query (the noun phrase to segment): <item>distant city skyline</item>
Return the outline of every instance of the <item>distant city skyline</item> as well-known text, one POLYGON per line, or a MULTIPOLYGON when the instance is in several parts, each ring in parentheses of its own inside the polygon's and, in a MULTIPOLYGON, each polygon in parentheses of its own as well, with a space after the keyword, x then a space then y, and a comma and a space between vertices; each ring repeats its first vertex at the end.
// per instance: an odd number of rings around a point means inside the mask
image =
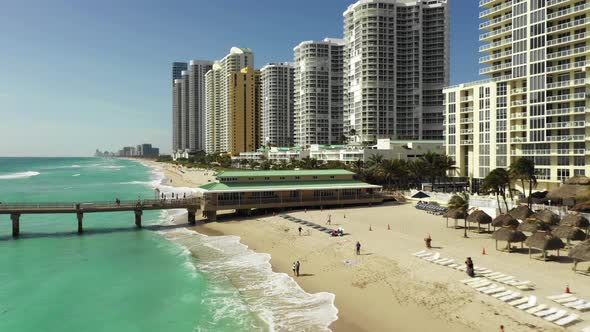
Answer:
MULTIPOLYGON (((246 6, 239 0, 219 0, 214 3, 203 1, 179 1, 163 4, 156 1, 100 2, 80 1, 62 1, 58 2, 28 1, 0 4, 0 10, 7 14, 0 22, 0 29, 11 33, 4 35, 0 57, 0 97, 1 133, 0 156, 89 156, 97 149, 115 150, 129 141, 150 141, 167 153, 171 152, 170 79, 170 65, 176 61, 187 62, 193 59, 221 59, 232 46, 251 48, 256 54, 255 68, 259 69, 269 62, 293 62, 293 48, 303 40, 320 40, 326 37, 342 37, 343 13, 354 0, 342 0, 326 3, 319 8, 312 0, 283 3, 267 0, 257 1, 246 6), (193 20, 195 12, 206 13, 193 20), (265 19, 252 21, 251 17, 265 17, 265 19)), ((478 1, 451 1, 451 84, 478 79, 478 1)))

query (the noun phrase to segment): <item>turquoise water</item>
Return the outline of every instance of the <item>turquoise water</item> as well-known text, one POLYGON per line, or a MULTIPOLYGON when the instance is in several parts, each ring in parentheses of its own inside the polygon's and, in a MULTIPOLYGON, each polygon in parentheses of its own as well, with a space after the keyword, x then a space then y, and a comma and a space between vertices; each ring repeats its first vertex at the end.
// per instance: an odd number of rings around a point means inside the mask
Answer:
MULTIPOLYGON (((77 223, 75 215, 22 215, 21 220, 21 239, 12 241, 9 215, 0 215, 0 331, 58 331, 62 332, 79 331, 143 331, 261 331, 269 329, 228 280, 198 268, 201 263, 191 256, 186 248, 167 240, 161 233, 148 230, 135 230, 133 213, 115 213, 88 214, 84 216, 85 236, 76 235, 77 223)), ((0 202, 65 201, 87 202, 94 201, 110 201, 154 197, 154 191, 148 185, 152 175, 149 169, 133 161, 90 158, 0 158, 0 202)), ((159 212, 146 212, 143 216, 143 225, 160 224, 165 216, 159 212)))

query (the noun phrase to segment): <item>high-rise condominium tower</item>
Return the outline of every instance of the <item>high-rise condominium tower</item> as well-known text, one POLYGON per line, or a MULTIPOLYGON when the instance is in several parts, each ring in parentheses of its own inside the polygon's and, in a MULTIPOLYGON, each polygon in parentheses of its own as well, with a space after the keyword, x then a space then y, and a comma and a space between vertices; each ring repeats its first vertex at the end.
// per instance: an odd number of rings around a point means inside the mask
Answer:
POLYGON ((229 134, 229 152, 233 155, 237 155, 242 152, 248 152, 255 151, 259 147, 260 139, 260 108, 261 104, 260 83, 260 71, 255 70, 251 67, 247 67, 237 72, 229 73, 229 126, 228 130, 229 134))
POLYGON ((254 54, 250 49, 233 47, 228 55, 221 60, 215 62, 210 70, 205 74, 206 94, 206 104, 205 108, 206 118, 206 152, 210 153, 230 151, 229 130, 230 124, 229 101, 230 78, 232 73, 239 73, 242 68, 254 66, 254 54))
POLYGON ((322 41, 304 41, 294 48, 294 122, 295 144, 304 147, 313 144, 337 144, 342 142, 343 133, 342 126, 343 113, 342 108, 343 42, 339 39, 326 39, 322 41))
POLYGON ((205 73, 212 69, 213 61, 193 60, 190 62, 189 79, 189 109, 189 138, 189 147, 190 152, 205 151, 205 134, 206 130, 205 121, 205 73))
POLYGON ((447 0, 361 0, 351 5, 344 13, 344 36, 345 42, 344 65, 344 114, 345 132, 352 139, 363 142, 374 142, 380 138, 405 139, 442 139, 443 121, 442 90, 449 82, 449 14, 447 0))
POLYGON ((488 80, 462 84, 445 89, 446 111, 446 152, 455 159, 459 175, 474 178, 474 190, 484 177, 494 168, 506 168, 517 159, 523 157, 535 160, 539 189, 550 189, 571 176, 589 174, 586 139, 590 133, 586 124, 588 120, 588 82, 587 70, 590 53, 589 42, 590 3, 585 0, 554 0, 540 1, 481 0, 479 17, 484 20, 480 25, 480 40, 486 43, 478 49, 484 54, 478 61, 486 65, 479 73, 490 76, 488 80))
POLYGON ((189 98, 190 94, 189 91, 189 71, 181 71, 181 88, 180 111, 181 115, 180 116, 180 150, 184 151, 189 150, 189 133, 190 129, 189 98))
POLYGON ((172 119, 173 127, 172 134, 173 132, 172 147, 172 151, 177 151, 181 149, 181 143, 182 139, 181 134, 181 110, 182 88, 182 79, 174 79, 173 84, 173 96, 172 119))
POLYGON ((261 69, 262 100, 261 119, 261 144, 265 146, 278 146, 287 147, 293 145, 293 130, 294 126, 293 111, 294 68, 292 63, 272 63, 265 66, 261 69))
POLYGON ((181 79, 181 72, 186 70, 188 69, 187 64, 186 62, 173 62, 172 65, 172 81, 174 84, 174 80, 177 79, 181 79))

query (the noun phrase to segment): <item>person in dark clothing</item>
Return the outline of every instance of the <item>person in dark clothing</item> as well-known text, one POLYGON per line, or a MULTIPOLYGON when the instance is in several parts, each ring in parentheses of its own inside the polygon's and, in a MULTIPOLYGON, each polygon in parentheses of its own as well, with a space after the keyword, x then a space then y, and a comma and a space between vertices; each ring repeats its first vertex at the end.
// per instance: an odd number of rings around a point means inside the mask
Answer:
POLYGON ((466 267, 466 273, 471 277, 475 277, 474 268, 474 264, 471 258, 472 257, 467 257, 467 260, 465 261, 466 267))
POLYGON ((298 229, 299 235, 300 237, 301 235, 302 229, 301 225, 298 229))
POLYGON ((360 242, 357 241, 356 246, 356 254, 359 255, 360 255, 361 246, 360 242))
POLYGON ((296 264, 296 276, 298 277, 300 274, 300 261, 297 261, 296 264))

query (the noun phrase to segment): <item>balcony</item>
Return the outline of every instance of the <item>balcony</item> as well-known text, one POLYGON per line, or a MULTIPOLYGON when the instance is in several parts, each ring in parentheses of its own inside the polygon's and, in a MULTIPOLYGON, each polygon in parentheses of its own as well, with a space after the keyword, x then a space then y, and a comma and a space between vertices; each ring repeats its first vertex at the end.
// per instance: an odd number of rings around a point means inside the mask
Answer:
POLYGON ((512 31, 512 26, 508 26, 500 29, 493 30, 489 32, 482 34, 479 36, 479 40, 481 41, 494 37, 507 33, 512 31))
POLYGON ((523 94, 527 92, 527 88, 525 87, 521 87, 523 88, 515 88, 511 90, 511 94, 523 94))
POLYGON ((483 18, 490 15, 500 12, 507 9, 511 9, 512 5, 512 1, 510 1, 498 6, 493 7, 483 11, 479 13, 479 18, 483 18))
POLYGON ((587 38, 590 36, 590 34, 583 32, 585 33, 579 33, 572 36, 568 36, 560 38, 549 40, 547 42, 547 46, 552 46, 571 42, 576 41, 587 38))
POLYGON ((553 19, 576 13, 577 14, 581 14, 580 12, 585 10, 590 9, 590 3, 586 4, 584 4, 562 10, 549 14, 547 14, 547 21, 553 19))
POLYGON ((473 123, 473 118, 462 118, 461 120, 460 118, 460 123, 463 124, 469 124, 473 123))
POLYGON ((527 100, 526 99, 523 99, 519 100, 515 100, 511 102, 511 106, 525 106, 527 104, 527 100))
POLYGON ((473 112, 474 109, 471 107, 465 107, 467 108, 462 108, 460 109, 460 113, 464 113, 473 112))
POLYGON ((499 47, 503 47, 504 46, 512 43, 512 38, 507 38, 500 41, 483 45, 479 47, 479 51, 482 52, 488 50, 494 49, 499 47))
POLYGON ((488 62, 494 60, 500 59, 511 56, 512 55, 512 51, 511 50, 507 50, 507 51, 497 53, 489 55, 482 57, 479 58, 479 63, 483 63, 488 62))
POLYGON ((461 140, 461 145, 468 145, 473 144, 473 140, 461 140))
POLYGON ((548 2, 547 0, 546 6, 547 8, 564 3, 564 2, 571 1, 569 0, 549 0, 548 2))
POLYGON ((460 132, 460 134, 464 135, 473 134, 473 129, 461 129, 460 132))
POLYGON ((483 7, 484 6, 500 0, 480 0, 479 5, 481 7, 483 7))
POLYGON ((464 96, 460 97, 460 102, 466 102, 473 101, 473 97, 472 95, 470 96, 464 96))
POLYGON ((511 113, 510 118, 512 119, 525 118, 527 117, 527 113, 525 112, 518 112, 514 113, 511 113))
POLYGON ((578 47, 578 48, 551 53, 547 55, 547 59, 550 60, 565 57, 579 54, 584 53, 590 49, 587 47, 578 47))
POLYGON ((546 99, 547 102, 559 102, 569 100, 575 100, 584 99, 586 98, 586 94, 587 93, 584 92, 580 93, 568 94, 552 96, 547 96, 546 99))
POLYGON ((506 63, 499 65, 483 68, 482 67, 479 71, 479 75, 484 74, 491 72, 494 72, 500 70, 509 69, 507 68, 512 68, 512 63, 510 62, 511 63, 506 63))
POLYGON ((528 156, 535 155, 585 155, 585 149, 532 149, 530 150, 512 150, 510 155, 524 155, 528 156))
POLYGON ((510 127, 510 130, 513 131, 526 131, 527 129, 527 125, 514 125, 510 127))
POLYGON ((546 86, 547 89, 553 89, 576 86, 583 85, 587 84, 587 79, 578 79, 574 80, 570 80, 559 82, 552 83, 548 83, 546 86))
POLYGON ((585 121, 571 121, 569 122, 560 122, 546 123, 546 128, 550 129, 565 128, 581 127, 585 127, 585 121))
POLYGON ((585 139, 585 135, 564 135, 562 136, 547 136, 546 139, 547 142, 559 142, 578 141, 584 141, 585 139))
POLYGON ((580 113, 584 113, 586 112, 586 108, 582 106, 583 107, 564 108, 548 110, 546 110, 546 115, 549 116, 560 115, 571 114, 580 113))
POLYGON ((566 29, 568 29, 588 24, 590 20, 589 18, 583 18, 585 19, 580 19, 573 21, 560 24, 553 26, 547 28, 547 33, 551 33, 566 29))
POLYGON ((502 16, 498 18, 481 23, 479 26, 480 29, 489 28, 491 28, 498 24, 502 23, 511 19, 512 18, 512 14, 510 12, 509 14, 502 16))
POLYGON ((585 67, 587 63, 586 61, 579 61, 577 62, 560 65, 549 67, 547 69, 547 73, 551 73, 555 72, 564 71, 577 68, 585 67))
POLYGON ((527 142, 527 138, 525 137, 514 137, 512 138, 511 139, 511 143, 525 143, 527 142))

